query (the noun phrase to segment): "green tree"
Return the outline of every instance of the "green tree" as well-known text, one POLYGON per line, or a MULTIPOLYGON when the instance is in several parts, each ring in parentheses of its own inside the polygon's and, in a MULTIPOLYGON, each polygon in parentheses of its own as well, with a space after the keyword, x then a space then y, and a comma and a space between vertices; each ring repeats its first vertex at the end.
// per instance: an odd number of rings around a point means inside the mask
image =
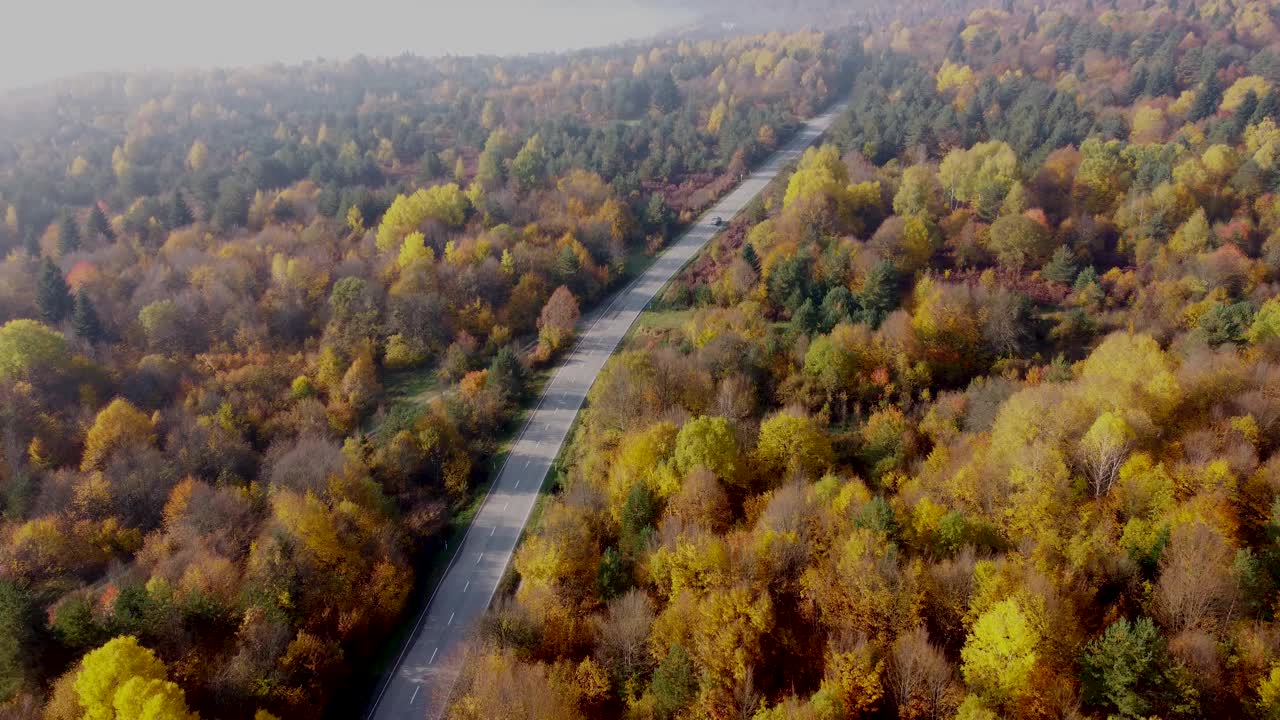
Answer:
POLYGON ((42 319, 48 323, 55 324, 61 322, 71 312, 73 301, 67 284, 61 271, 53 261, 46 257, 42 261, 36 289, 36 303, 42 319))
POLYGON ((865 278, 862 289, 858 294, 857 299, 862 311, 861 320, 874 328, 878 326, 898 304, 897 290, 898 274, 893 262, 885 260, 873 266, 865 278))
POLYGON ((91 299, 85 291, 81 290, 75 294, 72 315, 72 325, 77 335, 89 342, 93 343, 103 339, 105 332, 95 308, 91 299))
POLYGON ((99 237, 109 241, 114 239, 114 234, 110 227, 107 217, 98 204, 94 203, 91 208, 90 213, 86 221, 86 234, 90 237, 99 237))
POLYGON ((1123 619, 1111 623, 1100 637, 1091 641, 1086 647, 1080 661, 1083 699, 1086 704, 1106 710, 1111 717, 1140 719, 1155 716, 1167 717, 1189 715, 1195 711, 1194 698, 1187 698, 1180 690, 1182 672, 1169 657, 1163 637, 1150 619, 1143 617, 1133 622, 1123 619))
POLYGON ((174 192, 170 200, 167 212, 167 226, 171 229, 181 228, 191 224, 194 218, 180 190, 174 192))
POLYGON ((1252 344, 1261 344, 1275 342, 1280 336, 1280 298, 1271 298, 1265 302, 1254 316, 1251 324, 1246 334, 1246 339, 1252 344))
POLYGON ((81 238, 79 229, 72 214, 66 212, 60 220, 57 238, 59 255, 64 257, 79 250, 81 246, 81 238))
POLYGON ((654 672, 650 688, 654 701, 655 716, 662 720, 668 720, 674 717, 693 700, 698 686, 695 668, 691 659, 681 645, 673 645, 654 672))
POLYGON ((632 555, 638 554, 643 548, 653 530, 652 524, 657 516, 658 510, 657 500, 645 482, 636 482, 629 492, 621 512, 619 535, 622 549, 632 555))
POLYGON ((534 134, 524 145, 515 157, 511 165, 511 175, 518 189, 523 192, 528 192, 540 184, 544 176, 547 159, 541 138, 538 134, 534 134))
POLYGON ((0 705, 8 700, 22 687, 36 667, 37 653, 33 643, 36 639, 36 632, 43 624, 43 619, 29 593, 14 581, 0 578, 0 705))
POLYGON ((707 468, 724 481, 731 482, 736 481, 738 449, 732 426, 726 418, 701 416, 686 422, 677 436, 674 456, 678 471, 684 475, 699 467, 707 468))
POLYGON ((1073 253, 1066 245, 1059 245, 1049 260, 1041 269, 1041 275, 1048 280, 1070 286, 1074 281, 1079 269, 1075 261, 1073 253))
POLYGON ((43 373, 65 367, 69 360, 65 339, 62 334, 37 321, 28 319, 18 319, 10 321, 0 328, 0 380, 28 379, 35 372, 43 373))
POLYGON ((1188 119, 1194 122, 1204 119, 1216 113, 1221 102, 1223 90, 1215 72, 1209 74, 1205 80, 1197 90, 1196 95, 1188 114, 1188 119))
POLYGON ((627 569, 625 560, 620 552, 614 547, 608 547, 602 555, 596 578, 596 589, 601 598, 606 601, 613 599, 625 592, 630 583, 630 575, 627 569))

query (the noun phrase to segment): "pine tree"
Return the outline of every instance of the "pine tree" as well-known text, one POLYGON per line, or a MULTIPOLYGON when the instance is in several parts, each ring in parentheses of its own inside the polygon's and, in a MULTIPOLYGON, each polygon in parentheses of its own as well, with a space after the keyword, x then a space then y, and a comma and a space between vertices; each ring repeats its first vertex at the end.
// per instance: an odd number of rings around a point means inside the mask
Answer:
POLYGON ((76 334, 91 343, 101 340, 104 335, 103 327, 91 300, 83 290, 75 295, 72 321, 76 334))
POLYGON ((1136 69, 1131 75, 1130 81, 1126 90, 1126 97, 1128 104, 1132 104, 1141 96, 1145 89, 1147 84, 1147 71, 1144 65, 1136 69))
POLYGON ((115 239, 106 216, 96 203, 92 206, 90 214, 86 222, 86 235, 90 237, 99 236, 109 241, 115 239))
POLYGON ((1039 31, 1038 24, 1035 12, 1033 11, 1028 16, 1024 31, 1024 37, 1031 37, 1036 35, 1039 31))
POLYGON ((172 197, 168 211, 168 227, 172 230, 190 225, 194 219, 192 214, 180 191, 175 191, 172 197))
POLYGON ((1251 89, 1233 113, 1232 124, 1236 135, 1243 132, 1249 123, 1260 103, 1256 93, 1251 89))
POLYGON ((1044 278, 1051 281, 1069 285, 1074 281, 1078 270, 1071 252, 1066 245, 1060 245, 1042 269, 1041 273, 1044 278))
POLYGON ((49 324, 55 324, 62 321, 72 309, 72 301, 67 284, 59 268, 49 259, 45 258, 42 263, 37 283, 37 295, 36 300, 42 319, 49 324))
POLYGON ((1210 116, 1215 113, 1221 100, 1222 90, 1215 73, 1209 73, 1206 79, 1199 89, 1189 114, 1189 118, 1193 121, 1198 121, 1210 116))
POLYGON ((1272 88, 1262 99, 1258 104, 1250 120, 1250 124, 1257 124, 1268 118, 1275 119, 1280 116, 1280 95, 1276 88, 1272 88))
POLYGON ((78 250, 81 245, 80 233, 73 216, 69 213, 63 215, 60 223, 58 235, 58 247, 60 255, 64 257, 78 250))
POLYGON ((876 328, 896 305, 897 271, 891 261, 880 261, 869 271, 862 290, 857 299, 863 309, 863 321, 876 328))

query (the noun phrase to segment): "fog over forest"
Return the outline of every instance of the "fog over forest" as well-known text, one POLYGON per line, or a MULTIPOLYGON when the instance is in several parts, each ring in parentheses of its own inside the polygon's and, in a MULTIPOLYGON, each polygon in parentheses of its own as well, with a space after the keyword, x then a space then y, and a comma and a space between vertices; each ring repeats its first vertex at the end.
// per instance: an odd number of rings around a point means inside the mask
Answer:
POLYGON ((493 0, 456 4, 370 0, 355 6, 286 0, 227 0, 210 7, 188 1, 128 0, 106 3, 83 0, 62 0, 42 3, 24 3, 10 29, 14 29, 0 46, 0 90, 26 86, 85 72, 255 65, 276 62, 301 62, 319 57, 339 59, 361 54, 385 58, 407 52, 421 56, 536 53, 599 46, 650 36, 689 20, 693 15, 682 8, 653 8, 628 0, 598 4, 576 0, 493 0))

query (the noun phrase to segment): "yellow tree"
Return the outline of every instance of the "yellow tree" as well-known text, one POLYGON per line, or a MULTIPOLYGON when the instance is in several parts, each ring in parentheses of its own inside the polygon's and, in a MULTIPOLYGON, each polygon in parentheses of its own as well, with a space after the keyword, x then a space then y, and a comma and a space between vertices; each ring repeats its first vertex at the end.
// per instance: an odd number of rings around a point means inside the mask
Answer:
POLYGON ((725 417, 696 417, 684 425, 676 439, 675 458, 679 472, 684 475, 698 467, 709 469, 721 479, 730 482, 736 481, 738 450, 732 427, 725 417))
POLYGON ((1030 689, 1030 680, 1038 658, 1037 649, 1040 642, 1040 632, 1030 616, 1015 599, 1007 599, 996 604, 978 618, 961 651, 962 672, 967 685, 998 704, 1024 696, 1030 689))
POLYGON ((85 656, 74 684, 86 720, 197 720, 198 716, 187 709, 182 689, 167 679, 167 667, 150 649, 141 646, 133 635, 113 639, 85 656))
POLYGON ((817 478, 830 465, 833 455, 830 441, 815 421, 810 418, 783 412, 773 416, 762 423, 755 455, 760 464, 759 470, 763 475, 780 479, 780 475, 798 472, 817 478))
POLYGON ((86 471, 100 468, 113 452, 122 447, 133 444, 154 444, 154 429, 149 417, 123 398, 117 398, 98 414, 86 437, 81 469, 86 471))

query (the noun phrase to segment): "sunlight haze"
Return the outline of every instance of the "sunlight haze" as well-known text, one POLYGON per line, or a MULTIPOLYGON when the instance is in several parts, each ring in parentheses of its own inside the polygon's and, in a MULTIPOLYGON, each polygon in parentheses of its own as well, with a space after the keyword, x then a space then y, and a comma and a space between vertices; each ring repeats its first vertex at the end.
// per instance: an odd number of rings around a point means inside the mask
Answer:
POLYGON ((226 67, 278 62, 297 62, 321 57, 341 59, 359 54, 390 56, 406 52, 426 56, 450 54, 519 54, 599 46, 649 36, 688 20, 690 16, 624 1, 606 4, 557 0, 491 0, 447 6, 437 1, 414 3, 373 0, 350 6, 290 0, 230 0, 214 5, 158 0, 122 0, 110 3, 62 0, 24 6, 0 50, 0 88, 18 87, 85 72, 196 67, 226 67))

